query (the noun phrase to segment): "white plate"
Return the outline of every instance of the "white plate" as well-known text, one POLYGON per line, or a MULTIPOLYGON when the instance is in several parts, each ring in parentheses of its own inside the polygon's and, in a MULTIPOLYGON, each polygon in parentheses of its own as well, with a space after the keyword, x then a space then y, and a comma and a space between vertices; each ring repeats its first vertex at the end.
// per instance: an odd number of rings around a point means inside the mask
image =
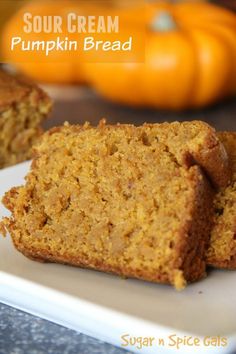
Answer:
MULTIPOLYGON (((125 343, 120 337, 125 334, 132 336, 155 337, 152 346, 144 346, 142 350, 129 346, 124 348, 141 353, 230 353, 236 348, 236 272, 218 271, 211 271, 208 278, 190 286, 182 292, 178 293, 172 287, 134 280, 125 280, 115 276, 68 266, 52 264, 42 264, 29 260, 15 250, 9 236, 5 239, 0 237, 0 301, 31 313, 119 346, 125 343), (200 346, 181 346, 181 350, 177 350, 175 345, 171 348, 170 344, 174 344, 168 337, 175 334, 182 338, 189 335, 198 338, 200 346), (204 346, 204 336, 216 336, 227 337, 227 346, 204 346), (159 338, 164 338, 164 346, 159 346, 159 338)), ((4 194, 9 188, 23 183, 23 178, 29 168, 29 163, 24 163, 19 165, 0 171, 0 195, 4 194)), ((1 206, 0 215, 6 215, 7 211, 1 206)))

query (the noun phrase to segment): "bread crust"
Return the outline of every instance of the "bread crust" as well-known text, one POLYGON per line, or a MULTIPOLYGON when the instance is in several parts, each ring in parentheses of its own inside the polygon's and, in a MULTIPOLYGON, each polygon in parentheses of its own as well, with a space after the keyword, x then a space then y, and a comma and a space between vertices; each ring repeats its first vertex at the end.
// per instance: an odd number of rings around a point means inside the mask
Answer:
MULTIPOLYGON (((130 267, 116 266, 111 266, 101 261, 79 254, 75 257, 69 254, 51 253, 43 249, 30 247, 27 243, 23 242, 18 229, 14 219, 4 219, 4 227, 10 232, 15 248, 30 259, 44 263, 51 262, 77 266, 115 274, 125 277, 135 278, 153 282, 157 282, 165 284, 173 284, 180 291, 187 283, 196 281, 206 276, 205 270, 206 266, 205 257, 205 251, 209 241, 209 237, 213 212, 212 203, 212 199, 214 194, 210 185, 206 178, 202 174, 199 168, 195 165, 193 183, 195 185, 191 211, 192 220, 186 220, 179 235, 179 241, 176 247, 176 252, 178 252, 178 256, 177 260, 173 266, 173 271, 168 274, 162 273, 154 273, 147 270, 134 269, 130 267)), ((3 200, 4 205, 14 213, 14 206, 13 201, 16 201, 18 190, 14 188, 7 193, 3 200)))
MULTIPOLYGON (((53 262, 73 265, 116 274, 127 277, 132 277, 154 282, 169 283, 174 285, 178 289, 183 288, 187 282, 195 281, 205 276, 205 251, 208 246, 212 217, 212 205, 213 191, 200 166, 196 165, 196 156, 210 156, 208 147, 203 155, 203 143, 207 136, 210 140, 208 127, 200 122, 194 122, 194 130, 197 126, 201 138, 192 132, 177 148, 173 142, 173 133, 185 136, 187 131, 192 129, 191 123, 184 124, 178 123, 159 125, 145 125, 141 127, 136 127, 128 125, 107 126, 102 121, 98 128, 92 128, 87 123, 84 127, 68 126, 56 128, 45 134, 42 142, 35 150, 36 154, 33 162, 31 171, 26 179, 26 186, 14 188, 6 194, 3 200, 4 205, 12 212, 12 217, 4 219, 3 223, 11 235, 14 244, 17 249, 29 258, 45 262, 53 262), (168 228, 168 222, 165 230, 167 236, 160 234, 161 243, 165 244, 161 252, 163 260, 157 258, 158 268, 154 263, 144 260, 137 254, 139 262, 135 265, 135 257, 132 262, 122 256, 113 262, 109 249, 105 253, 106 243, 99 250, 101 257, 97 257, 97 253, 89 253, 89 245, 85 252, 82 247, 76 254, 72 248, 62 251, 61 245, 57 241, 57 247, 52 248, 53 235, 47 233, 53 220, 52 215, 58 207, 57 201, 58 192, 53 195, 54 205, 50 205, 50 189, 59 183, 50 161, 52 155, 54 162, 72 153, 68 147, 68 142, 73 140, 73 146, 83 143, 90 144, 92 137, 99 135, 99 141, 103 142, 105 138, 112 142, 108 148, 111 157, 117 151, 112 139, 116 136, 117 131, 121 136, 129 137, 140 152, 148 151, 144 159, 153 158, 152 145, 157 148, 173 169, 173 181, 165 182, 164 172, 169 173, 169 167, 163 169, 159 154, 155 155, 156 163, 160 165, 160 174, 159 179, 164 191, 173 183, 177 196, 181 197, 182 193, 179 186, 174 184, 175 178, 184 178, 183 193, 186 198, 182 206, 184 213, 180 218, 178 214, 179 210, 172 207, 173 203, 168 201, 163 216, 159 218, 154 205, 151 211, 156 219, 165 224, 165 218, 175 225, 169 233, 168 228), (50 241, 47 248, 37 237, 38 232, 43 237, 49 237, 50 241), (37 187, 41 182, 46 185, 46 189, 36 197, 37 187), (44 170, 48 171, 43 178, 43 183, 40 174, 44 170), (168 236, 171 244, 167 247, 165 241, 168 236), (190 157, 190 146, 195 158, 190 157), (85 138, 77 140, 79 135, 85 138), (29 216, 33 209, 33 218, 29 216), (112 261, 105 257, 107 253, 112 261), (46 224, 48 229, 43 229, 46 224), (40 206, 41 210, 36 210, 40 206)), ((132 252, 133 242, 143 251, 143 238, 137 241, 130 241, 124 247, 124 253, 127 249, 132 252)), ((113 247, 121 236, 125 238, 125 234, 118 234, 110 242, 112 233, 108 227, 107 241, 113 247)), ((73 196, 80 193, 88 187, 75 188, 73 183, 73 196)), ((150 243, 151 237, 149 221, 146 231, 146 240, 150 243)), ((127 150, 124 154, 123 160, 129 155, 132 160, 135 150, 127 150)), ((60 211, 56 217, 58 225, 63 228, 63 222, 60 211)), ((134 218, 136 225, 143 227, 144 221, 139 221, 138 213, 134 218)), ((68 201, 60 200, 63 205, 63 211, 68 212, 68 201)), ((134 208, 138 207, 139 194, 135 194, 134 208)), ((86 159, 93 154, 97 155, 96 149, 92 148, 86 159)), ((148 252, 155 253, 155 246, 148 246, 148 252)), ((124 178, 120 187, 123 192, 126 184, 124 178)), ((94 240, 100 242, 100 235, 95 234, 94 240)), ((104 147, 101 142, 101 150, 98 154, 104 154, 104 147)), ((151 169, 148 175, 152 172, 153 165, 147 164, 142 173, 149 165, 151 169)), ((118 217, 118 225, 122 220, 122 212, 118 217)), ((223 153, 221 169, 226 160, 223 153)), ((99 225, 101 214, 98 214, 96 221, 99 225)), ((84 200, 78 199, 78 209, 84 200)), ((213 135, 211 139, 217 141, 217 145, 222 146, 213 135)), ((103 177, 102 175, 97 180, 98 186, 103 177)), ((71 174, 73 166, 78 166, 78 161, 71 166, 71 174)), ((77 174, 78 181, 84 176, 77 174)), ((89 244, 87 235, 84 244, 89 244)), ((69 165, 64 161, 62 168, 69 165)), ((77 220, 80 216, 78 211, 76 215, 77 220)), ((138 237, 132 232, 132 238, 138 237)), ((129 172, 124 169, 119 173, 129 172)), ((211 168, 209 174, 214 175, 211 168)), ((74 226, 71 220, 69 225, 74 226)), ((210 129, 210 134, 215 134, 210 129)), ((138 165, 142 160, 137 160, 138 165)), ((101 161, 102 157, 95 161, 101 161)), ((112 203, 116 197, 112 197, 112 203)), ((130 237, 130 231, 126 234, 130 237)), ((82 163, 81 169, 85 168, 82 163)), ((68 197, 71 201, 72 195, 68 197)), ((84 221, 84 215, 81 220, 84 221)))
MULTIPOLYGON (((230 166, 228 155, 224 145, 218 137, 215 129, 205 122, 194 120, 194 121, 163 123, 156 123, 155 125, 163 134, 157 138, 166 145, 169 151, 173 154, 180 164, 185 166, 188 168, 194 165, 198 165, 202 168, 212 184, 214 188, 219 189, 226 187, 230 183, 232 176, 232 170, 230 166)), ((120 124, 112 125, 106 124, 106 118, 99 121, 98 129, 133 129, 136 127, 131 124, 120 124)), ((84 130, 93 129, 93 128, 88 121, 83 126, 79 125, 71 126, 73 130, 78 133, 84 130)), ((55 133, 59 133, 66 126, 70 126, 67 121, 64 126, 56 127, 51 128, 46 134, 51 135, 55 133)), ((143 125, 147 130, 154 126, 153 124, 145 123, 143 125)), ((37 156, 37 151, 34 152, 37 156)))
POLYGON ((209 247, 207 254, 207 261, 208 265, 218 268, 227 269, 231 270, 236 269, 236 132, 221 132, 217 135, 224 145, 228 155, 229 156, 230 166, 232 170, 232 179, 230 184, 226 188, 222 188, 215 197, 214 204, 215 213, 214 218, 213 227, 211 231, 211 237, 209 247))

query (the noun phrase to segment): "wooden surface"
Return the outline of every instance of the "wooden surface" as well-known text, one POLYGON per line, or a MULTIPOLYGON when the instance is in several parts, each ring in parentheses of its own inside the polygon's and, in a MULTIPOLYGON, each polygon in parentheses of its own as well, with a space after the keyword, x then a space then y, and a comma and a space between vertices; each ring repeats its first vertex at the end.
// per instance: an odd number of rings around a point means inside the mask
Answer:
POLYGON ((51 96, 53 96, 55 101, 54 109, 50 118, 45 123, 45 127, 46 129, 63 124, 64 120, 74 124, 80 124, 89 121, 93 124, 97 124, 100 119, 105 117, 109 123, 131 123, 139 125, 145 122, 154 122, 173 121, 177 120, 181 121, 198 119, 203 120, 214 126, 218 130, 236 130, 236 99, 232 99, 220 104, 218 104, 206 109, 179 113, 159 111, 140 109, 133 109, 113 104, 104 100, 88 89, 84 88, 58 88, 46 87, 51 96))

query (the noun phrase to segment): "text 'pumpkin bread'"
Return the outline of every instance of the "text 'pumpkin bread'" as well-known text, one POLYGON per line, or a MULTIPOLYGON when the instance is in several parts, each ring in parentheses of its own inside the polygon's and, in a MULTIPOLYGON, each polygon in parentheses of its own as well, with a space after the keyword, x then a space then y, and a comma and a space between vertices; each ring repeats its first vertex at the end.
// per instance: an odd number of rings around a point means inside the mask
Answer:
POLYGON ((205 273, 205 248, 209 240, 212 212, 212 190, 202 170, 209 176, 215 185, 222 186, 228 183, 229 176, 227 156, 223 146, 218 139, 213 129, 203 122, 193 122, 154 124, 148 124, 138 127, 131 125, 122 125, 110 126, 101 121, 98 127, 64 125, 45 134, 36 151, 31 170, 27 176, 25 186, 14 188, 4 196, 4 204, 12 213, 12 217, 4 219, 3 224, 9 230, 16 248, 28 257, 38 260, 65 263, 142 279, 150 281, 174 284, 176 288, 183 288, 186 283, 200 279, 205 273))
POLYGON ((232 182, 226 189, 222 189, 217 195, 214 201, 215 216, 214 217, 214 225, 211 233, 210 246, 207 255, 207 261, 210 265, 221 268, 236 269, 236 132, 224 132, 218 134, 218 136, 224 145, 228 154, 231 168, 232 168, 232 182))

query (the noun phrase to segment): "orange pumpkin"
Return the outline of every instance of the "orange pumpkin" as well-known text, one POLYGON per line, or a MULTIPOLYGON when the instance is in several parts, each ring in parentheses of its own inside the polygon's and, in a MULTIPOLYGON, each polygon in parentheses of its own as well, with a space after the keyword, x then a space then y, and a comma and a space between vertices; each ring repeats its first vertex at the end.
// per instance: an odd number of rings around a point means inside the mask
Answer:
MULTIPOLYGON (((106 3, 95 3, 85 2, 76 4, 74 0, 61 0, 57 1, 53 0, 36 0, 28 3, 24 6, 10 19, 5 27, 1 43, 5 57, 5 61, 13 62, 16 66, 29 76, 36 80, 51 83, 66 84, 85 83, 86 80, 81 63, 85 60, 83 52, 75 53, 62 52, 54 51, 50 52, 50 58, 45 56, 43 51, 39 52, 29 51, 25 54, 20 47, 11 52, 11 38, 18 36, 27 41, 49 41, 54 40, 58 37, 58 33, 46 33, 42 32, 29 34, 24 32, 23 14, 28 13, 43 17, 53 16, 57 15, 63 17, 62 38, 69 37, 69 39, 79 39, 78 34, 68 34, 66 26, 66 17, 71 11, 81 15, 89 16, 94 15, 113 15, 121 14, 125 23, 130 19, 132 13, 134 22, 139 18, 142 9, 138 6, 135 7, 135 13, 127 11, 128 16, 126 16, 126 5, 123 9, 123 5, 119 11, 113 0, 106 3)), ((92 61, 106 57, 106 52, 100 49, 96 52, 95 59, 91 54, 92 61)), ((106 34, 95 34, 92 36, 98 40, 106 39, 106 34)), ((79 33, 81 43, 85 34, 79 33)), ((108 36, 113 39, 113 33, 108 36)), ((119 35, 122 39, 123 32, 119 35)))
POLYGON ((32 40, 38 40, 43 41, 55 39, 59 34, 50 33, 26 34, 24 32, 23 14, 27 12, 33 15, 49 16, 53 16, 57 15, 63 17, 63 28, 64 34, 66 33, 65 18, 69 12, 75 11, 81 14, 87 14, 90 8, 86 3, 81 4, 77 7, 74 1, 66 0, 62 0, 56 1, 52 0, 46 1, 41 1, 32 1, 24 5, 7 23, 3 31, 2 48, 3 53, 8 61, 12 62, 20 69, 29 76, 38 81, 52 83, 66 84, 79 83, 84 83, 85 80, 80 63, 70 59, 68 61, 68 54, 61 52, 59 59, 57 50, 50 53, 50 59, 46 59, 43 53, 37 51, 37 55, 33 52, 27 52, 27 61, 25 61, 25 53, 20 49, 16 52, 11 52, 10 48, 9 39, 17 35, 23 39, 32 40))
MULTIPOLYGON (((181 2, 174 5, 166 1, 147 5, 146 59, 144 63, 108 63, 86 64, 84 68, 86 77, 98 92, 112 101, 129 105, 168 109, 184 109, 205 106, 236 92, 236 16, 228 10, 206 3, 187 3, 181 2)), ((129 15, 131 22, 134 15, 129 15)))

